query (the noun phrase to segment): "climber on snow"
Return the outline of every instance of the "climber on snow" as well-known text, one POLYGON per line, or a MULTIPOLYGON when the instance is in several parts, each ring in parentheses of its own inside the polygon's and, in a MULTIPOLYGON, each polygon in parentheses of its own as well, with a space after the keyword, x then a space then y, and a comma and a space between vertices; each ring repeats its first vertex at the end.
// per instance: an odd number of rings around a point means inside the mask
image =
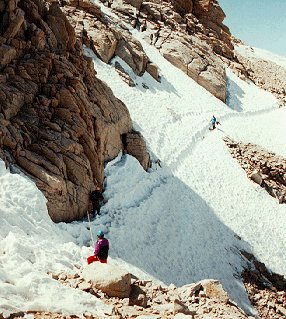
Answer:
POLYGON ((109 248, 109 241, 104 237, 104 233, 101 229, 99 232, 98 230, 97 237, 98 239, 95 246, 94 255, 101 263, 107 263, 108 254, 109 248))
POLYGON ((215 126, 220 124, 217 120, 215 116, 213 114, 213 116, 210 122, 211 122, 212 126, 212 130, 214 130, 214 129, 217 127, 215 126))
POLYGON ((87 258, 88 265, 89 264, 98 261, 101 263, 107 263, 108 254, 109 248, 109 242, 104 236, 104 232, 101 230, 99 230, 97 234, 97 240, 95 245, 94 254, 94 255, 87 258))
POLYGON ((92 191, 90 195, 90 199, 92 204, 92 212, 96 217, 96 214, 100 215, 100 210, 101 206, 104 201, 104 198, 102 194, 102 190, 100 186, 98 185, 97 185, 94 191, 92 191))

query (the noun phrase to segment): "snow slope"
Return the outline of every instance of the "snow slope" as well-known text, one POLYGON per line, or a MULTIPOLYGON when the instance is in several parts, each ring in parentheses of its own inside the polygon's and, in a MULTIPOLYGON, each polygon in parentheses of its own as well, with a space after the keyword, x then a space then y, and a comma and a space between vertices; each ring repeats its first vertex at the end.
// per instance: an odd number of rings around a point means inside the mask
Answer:
MULTIPOLYGON (((274 97, 251 84, 243 82, 228 70, 228 106, 218 100, 179 70, 166 61, 158 52, 143 41, 135 30, 133 35, 140 40, 151 60, 160 67, 162 78, 161 84, 146 74, 139 78, 117 57, 108 65, 104 64, 87 49, 85 53, 93 58, 97 74, 129 108, 135 128, 141 131, 146 139, 153 161, 152 168, 146 173, 132 156, 120 156, 106 166, 106 186, 104 195, 109 200, 102 210, 102 214, 93 221, 92 231, 104 228, 111 243, 111 263, 122 264, 132 272, 145 276, 152 276, 167 284, 181 285, 207 278, 215 278, 220 280, 236 302, 245 309, 253 313, 239 275, 245 262, 239 253, 241 248, 253 253, 272 270, 286 275, 285 233, 286 211, 285 205, 280 205, 263 190, 248 180, 244 172, 230 155, 221 138, 226 135, 245 142, 252 142, 285 156, 285 109, 279 109, 274 97), (113 66, 118 60, 138 84, 132 89, 120 79, 113 66), (213 113, 218 117, 222 125, 217 131, 209 132, 208 127, 213 113), (162 167, 155 163, 157 157, 162 161, 162 167)), ((97 311, 99 316, 109 311, 108 307, 90 295, 59 285, 46 272, 73 272, 85 262, 85 258, 92 250, 86 247, 90 242, 86 221, 69 224, 54 225, 48 216, 44 198, 32 182, 23 176, 10 173, 0 161, 0 313, 33 310, 55 311, 71 314, 97 311)))
MULTIPOLYGON (((16 312, 29 310, 46 311, 46 310, 70 314, 81 314, 86 311, 92 311, 102 315, 110 308, 90 295, 78 290, 71 290, 51 278, 46 272, 57 273, 61 271, 72 273, 75 266, 80 267, 88 254, 87 248, 82 249, 70 234, 61 230, 58 226, 53 223, 47 213, 46 200, 40 191, 36 188, 35 184, 23 176, 16 174, 11 174, 5 167, 4 163, 0 160, 0 293, 0 313, 7 315, 12 312, 16 312)), ((86 228, 81 227, 77 236, 83 241, 88 235, 86 228)))

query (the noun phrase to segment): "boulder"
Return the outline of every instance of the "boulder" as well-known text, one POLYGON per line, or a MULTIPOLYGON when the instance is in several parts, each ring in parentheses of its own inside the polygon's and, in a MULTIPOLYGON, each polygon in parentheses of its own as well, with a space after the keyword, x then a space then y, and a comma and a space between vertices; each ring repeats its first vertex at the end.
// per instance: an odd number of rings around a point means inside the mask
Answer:
POLYGON ((128 133, 124 136, 125 142, 125 146, 126 152, 130 155, 134 156, 139 162, 144 169, 147 170, 150 166, 150 156, 147 150, 146 144, 144 139, 140 132, 135 131, 131 131, 133 132, 128 133))
POLYGON ((272 197, 277 198, 279 203, 282 204, 286 202, 286 185, 285 181, 286 159, 273 153, 271 153, 260 147, 254 144, 236 143, 229 139, 225 138, 225 141, 231 150, 232 156, 236 158, 246 172, 248 177, 256 183, 265 189, 272 197))
POLYGON ((143 0, 123 0, 123 2, 131 5, 137 9, 140 10, 140 9, 142 5, 143 0))
POLYGON ((123 81, 129 85, 131 87, 137 86, 136 85, 134 81, 133 81, 131 77, 128 73, 121 65, 117 60, 115 63, 115 69, 123 81))
POLYGON ((174 6, 174 10, 178 12, 181 16, 183 16, 187 14, 192 12, 193 8, 193 0, 171 0, 172 5, 174 6))
POLYGON ((4 44, 0 46, 0 68, 7 65, 8 64, 16 57, 17 52, 16 52, 15 48, 12 47, 4 44))
POLYGON ((131 288, 131 292, 129 298, 129 305, 132 306, 136 305, 141 307, 146 308, 147 306, 147 298, 146 294, 140 287, 136 285, 132 285, 131 288))
POLYGON ((262 184, 263 180, 263 179, 260 173, 256 171, 253 171, 253 172, 250 177, 254 182, 260 185, 262 184))
POLYGON ((195 283, 187 285, 185 285, 179 288, 179 294, 181 298, 181 300, 190 300, 193 295, 198 291, 199 291, 201 287, 201 283, 199 282, 200 283, 195 283))
MULTIPOLYGON (((16 16, 15 14, 9 23, 9 24, 6 30, 3 35, 3 37, 9 39, 14 38, 21 29, 22 26, 24 22, 24 12, 20 9, 18 9, 14 11, 16 11, 16 16)), ((12 18, 12 15, 11 16, 12 18)))
POLYGON ((82 272, 82 276, 86 281, 90 281, 94 289, 95 288, 101 290, 109 296, 111 297, 128 298, 130 294, 131 290, 131 274, 117 266, 113 266, 108 264, 103 264, 98 262, 94 262, 86 267, 82 272))
POLYGON ((56 2, 52 2, 47 17, 47 23, 57 39, 58 45, 61 49, 73 49, 75 45, 76 38, 74 29, 70 24, 67 19, 65 15, 61 10, 57 3, 56 2))
POLYGON ((201 287, 202 285, 204 291, 207 298, 212 298, 218 300, 223 303, 227 303, 229 301, 229 297, 227 293, 224 290, 221 284, 218 280, 208 279, 206 280, 204 280, 200 281, 201 287))
POLYGON ((245 76, 249 78, 258 86, 265 90, 270 92, 276 96, 279 100, 281 106, 284 106, 286 103, 286 70, 283 66, 279 65, 272 61, 266 60, 255 56, 251 50, 251 47, 247 47, 240 51, 240 47, 238 46, 236 53, 237 58, 240 63, 239 65, 232 64, 233 67, 240 72, 240 77, 245 76), (242 68, 243 73, 238 67, 242 68))
POLYGON ((189 309, 184 303, 177 299, 175 299, 174 302, 173 314, 175 315, 179 313, 192 316, 196 314, 196 311, 193 311, 189 310, 189 309))
POLYGON ((219 58, 214 54, 209 46, 204 45, 204 50, 202 50, 201 45, 202 45, 201 41, 196 41, 196 43, 189 43, 185 41, 181 41, 180 37, 176 36, 176 38, 169 37, 168 41, 163 42, 161 46, 160 52, 167 60, 180 69, 219 99, 225 102, 227 93, 226 84, 226 76, 223 64, 219 58), (205 54, 207 50, 208 54, 205 54))
POLYGON ((178 313, 172 318, 175 319, 193 319, 195 318, 194 315, 187 315, 182 313, 178 313))
POLYGON ((146 69, 149 74, 157 81, 160 82, 161 80, 159 73, 158 66, 155 64, 151 62, 149 62, 147 63, 147 67, 146 69))

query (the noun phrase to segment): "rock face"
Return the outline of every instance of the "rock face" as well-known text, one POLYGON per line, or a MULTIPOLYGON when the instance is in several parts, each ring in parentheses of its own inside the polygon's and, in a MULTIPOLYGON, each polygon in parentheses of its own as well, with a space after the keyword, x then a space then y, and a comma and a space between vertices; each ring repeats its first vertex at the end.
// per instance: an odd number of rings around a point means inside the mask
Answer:
POLYGON ((244 74, 254 82, 258 86, 272 93, 279 99, 281 106, 286 105, 286 69, 279 65, 273 62, 268 60, 264 60, 257 57, 246 56, 242 55, 238 50, 236 54, 238 60, 245 70, 244 74))
POLYGON ((265 265, 257 260, 253 255, 246 252, 242 252, 247 262, 247 265, 243 273, 243 277, 246 289, 252 304, 258 312, 259 318, 264 319, 280 319, 286 317, 286 279, 282 276, 268 270, 265 265))
MULTIPOLYGON (((91 60, 83 55, 82 45, 77 39, 73 28, 59 6, 55 3, 50 4, 40 0, 4 1, 0 0, 0 70, 0 157, 9 163, 19 167, 33 179, 46 196, 49 213, 53 221, 70 221, 85 216, 89 203, 89 192, 95 189, 95 184, 102 183, 104 175, 104 162, 116 156, 123 149, 122 136, 133 129, 128 111, 121 101, 115 98, 110 89, 97 78, 91 60)), ((88 4, 92 13, 98 9, 88 4)), ((138 65, 138 72, 142 71, 138 65)))
POLYGON ((89 1, 78 1, 68 0, 62 8, 75 30, 77 38, 88 47, 92 49, 97 56, 107 64, 115 55, 119 57, 129 65, 137 75, 143 74, 146 70, 149 59, 143 49, 139 41, 137 41, 120 21, 112 20, 105 18, 101 12, 98 6, 89 1))
MULTIPOLYGON (((192 78, 222 101, 226 101, 226 79, 223 61, 220 57, 233 59, 234 56, 230 33, 228 29, 222 22, 225 16, 222 10, 219 6, 216 0, 201 1, 197 0, 177 1, 173 0, 161 1, 151 0, 151 1, 119 0, 113 0, 111 7, 122 19, 138 29, 142 26, 144 18, 147 20, 144 36, 147 41, 151 41, 165 58, 192 78)), ((101 0, 107 5, 107 1, 101 0)))
POLYGON ((147 151, 146 144, 141 133, 136 131, 131 131, 133 132, 127 133, 124 137, 124 139, 125 149, 127 153, 133 156, 138 160, 142 167, 146 170, 151 167, 150 166, 150 157, 147 151))
POLYGON ((225 139, 226 143, 230 149, 232 156, 237 159, 242 167, 246 172, 249 178, 262 187, 272 196, 278 199, 279 203, 286 203, 286 159, 283 158, 272 153, 267 152, 266 150, 256 145, 248 143, 249 144, 239 143, 235 142, 229 139, 225 139))

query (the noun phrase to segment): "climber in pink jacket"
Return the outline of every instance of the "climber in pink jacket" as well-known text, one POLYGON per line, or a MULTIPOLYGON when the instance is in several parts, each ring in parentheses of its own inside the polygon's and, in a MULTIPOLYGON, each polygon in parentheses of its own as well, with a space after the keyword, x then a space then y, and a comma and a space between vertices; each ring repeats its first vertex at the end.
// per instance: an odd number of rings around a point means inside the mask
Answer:
POLYGON ((104 237, 104 233, 101 229, 97 234, 98 239, 95 246, 94 254, 96 261, 100 261, 102 263, 107 263, 108 254, 109 248, 109 243, 107 239, 105 238, 104 237))

